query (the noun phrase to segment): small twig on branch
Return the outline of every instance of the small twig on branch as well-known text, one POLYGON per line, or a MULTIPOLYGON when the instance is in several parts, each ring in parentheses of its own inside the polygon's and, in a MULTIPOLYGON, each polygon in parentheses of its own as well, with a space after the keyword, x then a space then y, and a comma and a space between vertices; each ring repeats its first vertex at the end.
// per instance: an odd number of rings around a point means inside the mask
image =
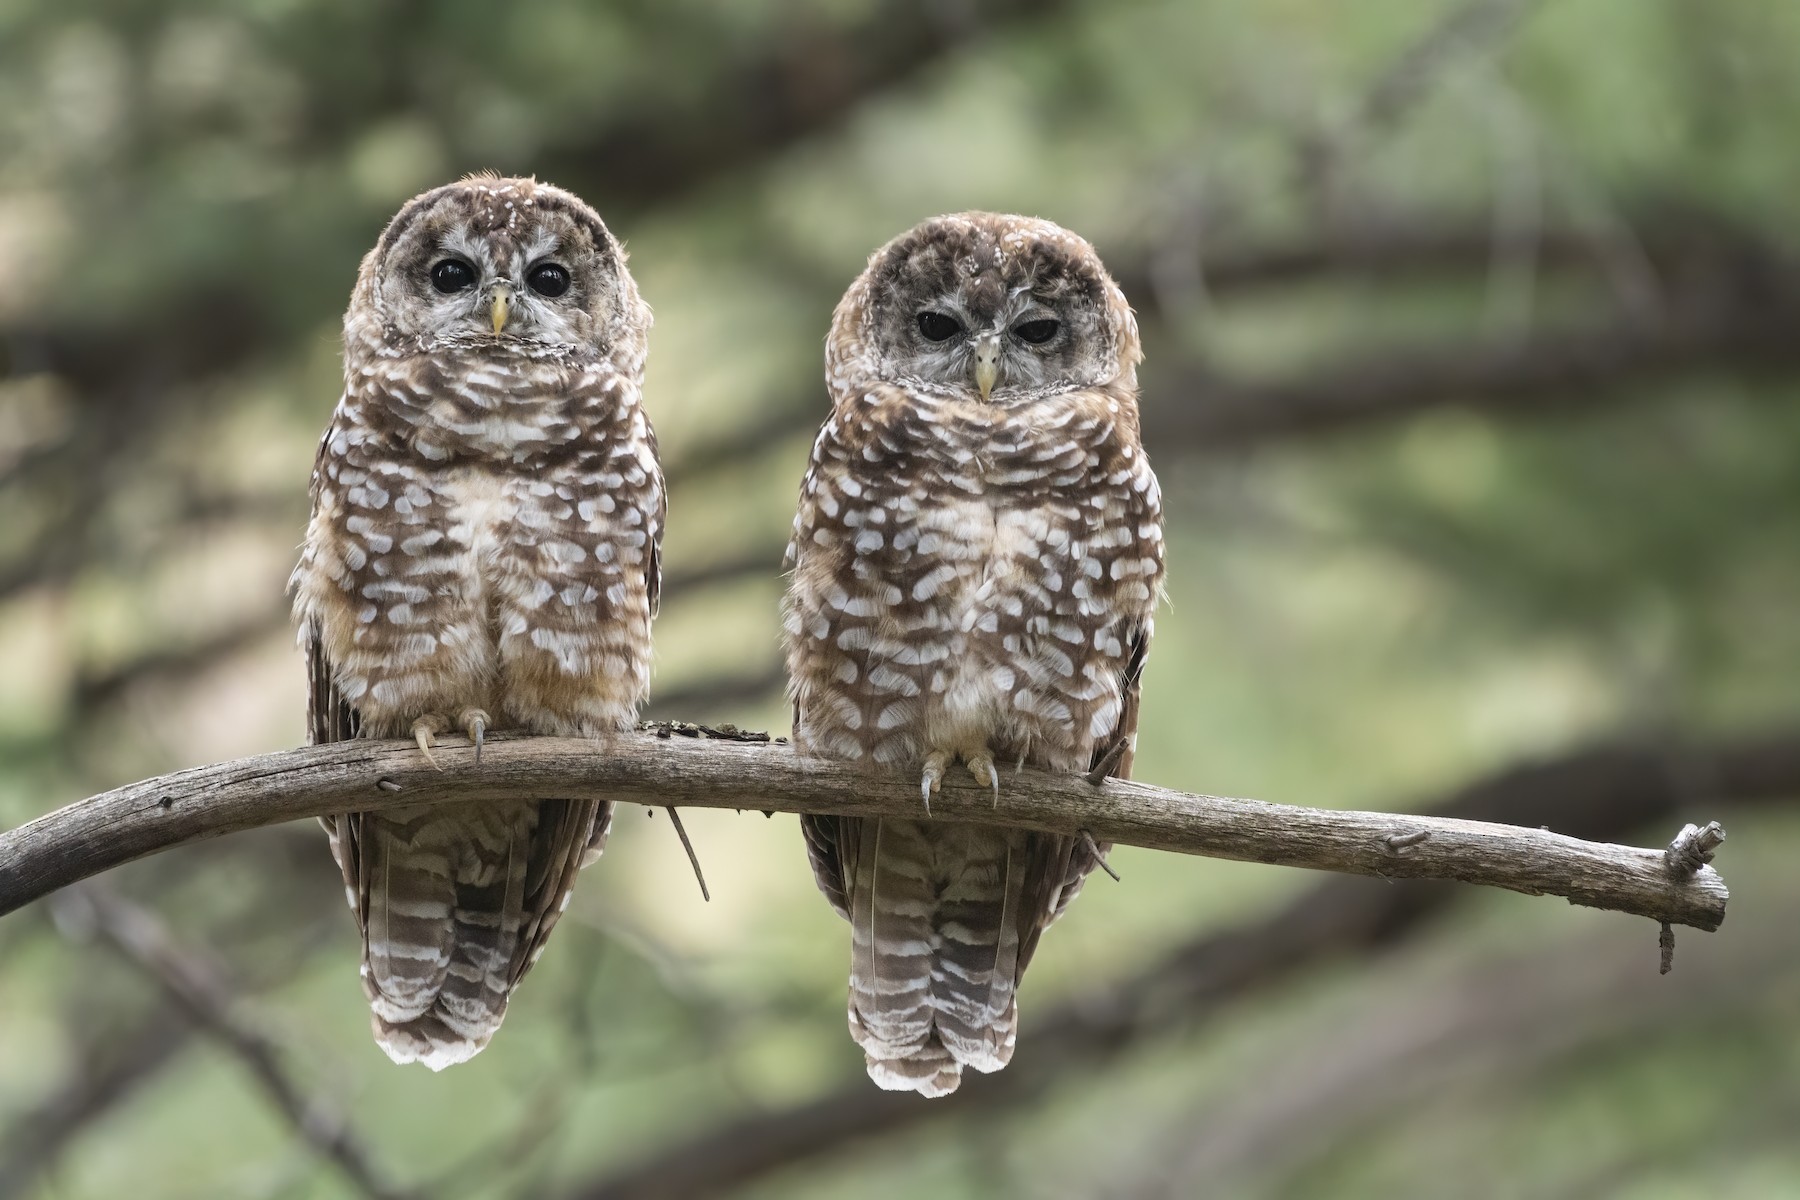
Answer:
POLYGON ((1121 876, 1110 864, 1089 830, 1084 829, 1079 832, 1084 846, 1098 867, 1115 882, 1122 882, 1121 876))
POLYGON ((1103 786, 1123 758, 1125 752, 1131 744, 1127 741, 1122 739, 1115 742, 1101 759, 1086 775, 1088 782, 1095 786, 1103 786))
POLYGON ((665 809, 690 863, 694 875, 704 900, 710 903, 710 895, 696 851, 680 819, 678 810, 672 806, 665 809))
POLYGON ((243 1019, 220 966, 195 948, 179 945, 154 915, 99 886, 91 886, 70 894, 65 901, 70 919, 89 926, 124 957, 154 979, 169 998, 240 1060, 287 1122, 318 1153, 333 1163, 361 1194, 379 1200, 399 1200, 414 1193, 394 1190, 381 1183, 366 1151, 351 1133, 346 1119, 306 1093, 281 1064, 280 1049, 269 1035, 243 1019))
MULTIPOLYGON (((227 762, 151 779, 87 799, 0 836, 0 914, 118 864, 184 843, 301 817, 428 803, 553 795, 656 807, 691 806, 837 815, 918 818, 917 788, 907 779, 803 757, 781 743, 659 736, 641 731, 596 741, 517 737, 493 740, 479 769, 469 749, 452 743, 438 748, 439 771, 410 742, 358 740, 227 762), (379 785, 382 779, 401 785, 398 795, 379 785)), ((948 786, 934 812, 942 820, 1004 825, 1183 853, 1383 877, 1437 878, 1565 897, 1573 902, 1712 931, 1723 921, 1729 890, 1709 866, 1685 880, 1671 878, 1662 851, 1588 842, 1538 829, 1433 817, 1316 809, 1184 793, 1116 779, 1097 789, 1081 775, 1025 771, 1014 777, 997 802, 983 788, 948 786), (1396 850, 1386 839, 1422 830, 1429 839, 1396 850)))

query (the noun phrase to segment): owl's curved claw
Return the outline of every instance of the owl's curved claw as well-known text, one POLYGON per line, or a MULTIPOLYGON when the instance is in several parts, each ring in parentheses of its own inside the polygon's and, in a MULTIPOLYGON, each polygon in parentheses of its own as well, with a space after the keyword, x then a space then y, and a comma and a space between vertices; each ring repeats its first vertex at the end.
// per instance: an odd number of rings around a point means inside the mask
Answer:
POLYGON ((1000 779, 991 753, 982 752, 971 757, 966 761, 970 772, 977 785, 990 787, 992 791, 992 802, 994 807, 998 807, 1000 792, 1000 779))
POLYGON ((474 760, 476 765, 481 765, 485 732, 491 723, 491 718, 485 710, 478 708, 467 708, 461 715, 461 723, 469 739, 474 745, 474 760))
POLYGON ((410 728, 419 749, 431 766, 441 772, 444 768, 436 759, 433 750, 436 743, 436 734, 446 732, 449 727, 447 720, 439 714, 432 713, 423 715, 415 720, 410 728))
POLYGON ((947 768, 954 755, 948 751, 933 751, 926 756, 921 776, 920 790, 927 816, 930 816, 930 803, 932 795, 939 791, 947 768))

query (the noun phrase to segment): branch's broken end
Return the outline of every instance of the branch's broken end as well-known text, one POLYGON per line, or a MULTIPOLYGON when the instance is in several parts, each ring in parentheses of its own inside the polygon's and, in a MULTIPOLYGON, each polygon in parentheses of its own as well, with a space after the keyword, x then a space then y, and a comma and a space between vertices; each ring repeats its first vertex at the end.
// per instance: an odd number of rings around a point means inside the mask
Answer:
POLYGON ((1726 838, 1726 833, 1719 821, 1712 821, 1703 827, 1688 823, 1665 850, 1664 857, 1670 874, 1677 879, 1684 880, 1692 877, 1704 866, 1710 864, 1717 850, 1726 838))

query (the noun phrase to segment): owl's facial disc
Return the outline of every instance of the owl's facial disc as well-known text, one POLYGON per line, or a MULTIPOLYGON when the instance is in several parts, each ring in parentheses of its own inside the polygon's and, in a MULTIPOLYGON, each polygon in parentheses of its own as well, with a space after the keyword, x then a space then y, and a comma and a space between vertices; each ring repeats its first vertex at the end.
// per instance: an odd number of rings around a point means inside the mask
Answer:
POLYGON ((1109 384, 1132 370, 1137 358, 1135 327, 1119 293, 1087 243, 1051 222, 1011 215, 971 212, 933 218, 897 237, 873 255, 866 273, 840 307, 840 317, 856 319, 857 325, 836 327, 827 352, 835 372, 864 371, 930 395, 962 398, 1003 407, 1019 407, 1070 391, 1109 384))
POLYGON ((367 264, 369 300, 383 339, 410 352, 457 346, 502 353, 608 352, 619 344, 641 352, 642 330, 650 319, 624 269, 623 253, 599 219, 575 197, 532 181, 475 177, 422 194, 395 216, 367 264))
POLYGON ((572 310, 573 272, 561 262, 559 238, 547 232, 521 242, 507 236, 486 235, 466 225, 451 229, 441 240, 428 272, 432 288, 440 295, 439 314, 450 326, 503 338, 561 344, 579 339, 578 314, 572 310))
POLYGON ((961 291, 933 298, 914 318, 915 330, 907 354, 917 378, 930 383, 973 391, 985 403, 1043 390, 1065 375, 1056 351, 1066 351, 1065 324, 1048 304, 1034 297, 1027 288, 1017 288, 997 300, 978 286, 972 296, 961 291))

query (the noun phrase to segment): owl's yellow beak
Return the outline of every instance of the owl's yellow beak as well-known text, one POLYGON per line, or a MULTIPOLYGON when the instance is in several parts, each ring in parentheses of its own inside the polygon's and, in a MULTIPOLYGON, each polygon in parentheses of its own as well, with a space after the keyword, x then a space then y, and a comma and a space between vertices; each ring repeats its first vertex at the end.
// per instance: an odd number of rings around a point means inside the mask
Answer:
POLYGON ((999 335, 990 333, 977 339, 974 350, 973 377, 983 402, 988 400, 999 374, 1000 342, 999 335))
POLYGON ((510 303, 510 290, 504 287, 496 288, 493 298, 491 313, 493 331, 496 335, 502 332, 508 318, 510 303))

